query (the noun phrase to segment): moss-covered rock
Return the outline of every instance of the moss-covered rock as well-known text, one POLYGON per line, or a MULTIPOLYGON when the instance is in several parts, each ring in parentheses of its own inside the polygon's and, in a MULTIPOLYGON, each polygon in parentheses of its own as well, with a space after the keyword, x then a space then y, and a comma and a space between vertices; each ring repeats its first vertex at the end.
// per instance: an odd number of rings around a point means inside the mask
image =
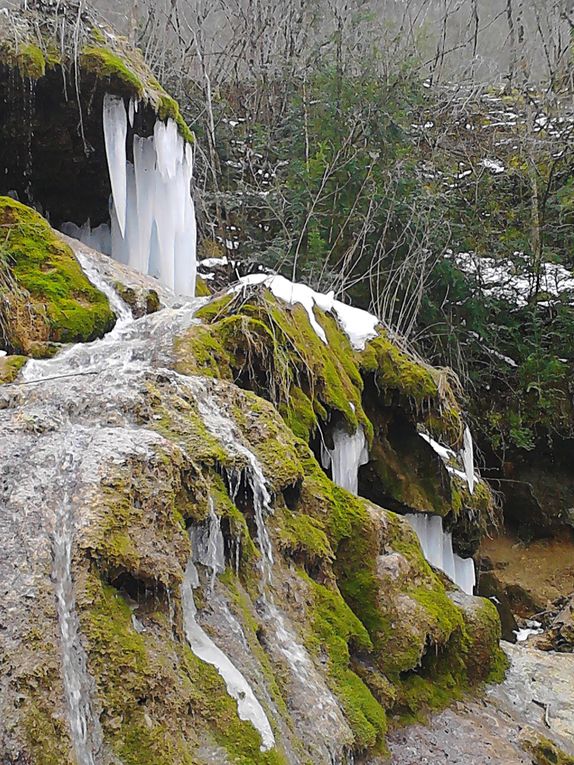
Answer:
POLYGON ((89 282, 70 248, 60 240, 44 219, 36 212, 8 197, 0 197, 0 224, 3 234, 0 250, 0 309, 3 347, 14 353, 38 355, 51 355, 49 347, 43 354, 37 343, 60 342, 84 342, 100 337, 114 326, 115 318, 106 297, 89 282))
POLYGON ((24 356, 16 355, 0 357, 0 384, 11 383, 16 379, 20 370, 28 359, 24 356))
POLYGON ((553 742, 549 739, 541 735, 532 729, 526 728, 522 733, 520 738, 522 746, 532 757, 532 761, 533 765, 574 765, 574 758, 563 751, 553 742))
POLYGON ((463 420, 457 395, 458 383, 447 370, 434 369, 408 351, 384 329, 360 351, 355 351, 335 318, 315 307, 315 315, 329 342, 324 343, 314 330, 302 305, 288 306, 262 287, 250 291, 216 296, 196 313, 201 322, 175 341, 176 369, 185 374, 199 374, 232 381, 273 402, 295 435, 314 446, 318 455, 322 439, 330 446, 333 427, 343 427, 352 433, 361 425, 370 443, 370 461, 360 472, 360 493, 378 504, 400 512, 429 512, 442 515, 455 533, 457 548, 466 556, 474 553, 495 510, 492 495, 485 483, 479 481, 472 495, 456 473, 452 473, 420 434, 422 428, 455 450, 461 447, 463 420))

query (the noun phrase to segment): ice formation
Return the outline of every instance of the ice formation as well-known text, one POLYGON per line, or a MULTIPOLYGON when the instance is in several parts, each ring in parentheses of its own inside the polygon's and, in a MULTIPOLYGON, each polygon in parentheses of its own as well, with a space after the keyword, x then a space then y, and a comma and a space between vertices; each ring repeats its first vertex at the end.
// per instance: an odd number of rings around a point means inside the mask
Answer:
MULTIPOLYGON (((89 222, 80 227, 72 223, 64 223, 62 228, 64 232, 132 267, 143 273, 157 277, 161 283, 181 295, 194 297, 196 274, 196 224, 194 206, 190 191, 193 161, 191 146, 180 136, 176 123, 172 120, 156 122, 153 136, 148 138, 133 134, 133 163, 128 160, 128 115, 123 99, 107 94, 104 99, 103 118, 105 146, 112 191, 110 215, 111 224, 91 229, 89 222)), ((135 104, 129 106, 129 121, 131 126, 136 108, 135 104)))
POLYGON ((341 327, 348 337, 353 347, 357 350, 363 350, 367 341, 377 335, 376 327, 380 323, 377 317, 363 310, 335 300, 333 291, 325 294, 314 291, 306 285, 292 282, 280 275, 258 274, 251 274, 240 279, 238 286, 234 287, 234 291, 239 291, 248 286, 263 284, 279 299, 291 305, 301 304, 306 311, 312 327, 320 339, 327 345, 327 338, 324 330, 318 322, 313 309, 317 307, 326 312, 334 313, 341 327))
POLYGON ((194 601, 193 590, 199 583, 198 574, 192 559, 190 557, 185 573, 184 581, 182 585, 182 600, 185 632, 187 640, 193 653, 201 660, 214 666, 224 681, 229 694, 236 702, 240 719, 251 722, 262 738, 261 751, 267 751, 274 746, 275 740, 269 721, 261 705, 255 696, 251 687, 243 675, 205 632, 197 622, 196 617, 197 610, 194 601))
POLYGON ((441 516, 421 514, 409 514, 405 516, 417 534, 425 557, 430 564, 441 570, 465 592, 472 595, 476 583, 474 563, 472 558, 465 559, 454 553, 451 533, 443 531, 443 522, 441 516))
POLYGON ((354 494, 358 494, 358 475, 359 467, 366 464, 369 460, 368 447, 363 429, 360 425, 354 434, 350 436, 343 428, 336 428, 332 435, 334 447, 331 451, 322 444, 321 451, 321 462, 325 469, 331 467, 333 482, 354 494))
POLYGON ((467 425, 465 428, 463 439, 463 449, 462 456, 466 480, 468 485, 469 491, 472 494, 474 490, 475 481, 474 466, 474 449, 472 437, 470 430, 467 425))

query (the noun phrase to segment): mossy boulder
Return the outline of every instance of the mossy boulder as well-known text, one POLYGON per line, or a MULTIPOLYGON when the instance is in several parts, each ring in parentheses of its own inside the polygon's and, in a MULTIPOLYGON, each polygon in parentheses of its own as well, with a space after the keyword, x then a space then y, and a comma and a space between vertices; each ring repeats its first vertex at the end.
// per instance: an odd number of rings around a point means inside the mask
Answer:
POLYGON ((28 359, 25 356, 15 355, 7 356, 0 357, 0 384, 12 383, 17 377, 20 370, 28 359))
POLYGON ((106 296, 94 287, 84 274, 71 249, 61 241, 45 220, 33 210, 7 197, 0 197, 0 226, 2 230, 2 242, 0 247, 0 325, 2 332, 2 347, 13 353, 29 355, 51 355, 50 342, 64 343, 89 341, 102 336, 114 326, 115 318, 106 296))
POLYGON ((241 292, 215 296, 195 314, 201 320, 175 342, 176 368, 184 374, 199 374, 231 381, 273 402, 295 435, 310 444, 318 457, 322 441, 330 447, 333 427, 342 427, 351 433, 362 426, 369 442, 370 462, 359 472, 359 494, 398 512, 422 512, 439 514, 446 518, 449 528, 454 528, 457 547, 466 556, 474 553, 494 512, 493 496, 485 483, 479 481, 472 495, 456 473, 451 472, 428 443, 419 436, 422 429, 454 450, 460 449, 464 425, 456 380, 448 370, 433 368, 411 353, 383 327, 361 352, 355 350, 335 317, 315 307, 315 316, 329 342, 324 343, 313 328, 302 305, 288 306, 262 286, 241 292))

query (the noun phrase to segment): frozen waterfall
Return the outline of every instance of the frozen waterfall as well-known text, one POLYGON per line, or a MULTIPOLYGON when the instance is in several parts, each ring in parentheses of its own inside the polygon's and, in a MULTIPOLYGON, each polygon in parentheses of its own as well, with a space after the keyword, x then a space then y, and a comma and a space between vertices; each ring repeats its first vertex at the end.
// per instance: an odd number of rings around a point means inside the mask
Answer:
MULTIPOLYGON (((165 123, 157 119, 152 137, 145 138, 131 132, 128 126, 128 113, 123 99, 107 94, 104 99, 103 116, 104 137, 112 194, 110 206, 110 226, 103 224, 92 230, 89 221, 81 226, 72 223, 63 223, 62 229, 66 234, 78 238, 86 244, 143 273, 157 277, 162 284, 179 294, 191 297, 195 295, 196 267, 196 224, 193 200, 190 192, 193 164, 192 150, 179 133, 176 123, 170 119, 165 123), (127 158, 133 154, 133 163, 127 158)), ((132 122, 131 113, 135 106, 130 106, 130 127, 132 122)))
POLYGON ((430 564, 441 570, 465 592, 472 595, 476 581, 474 563, 472 558, 463 559, 453 551, 452 534, 443 530, 443 521, 441 516, 421 514, 409 514, 405 516, 417 534, 425 557, 430 564))
POLYGON ((182 600, 185 632, 187 640, 193 653, 201 660, 214 666, 224 681, 229 694, 237 703, 238 715, 242 720, 251 722, 262 738, 261 751, 267 751, 274 746, 275 740, 269 721, 261 705, 255 696, 251 687, 243 675, 205 632, 197 622, 196 617, 197 610, 194 602, 193 589, 199 585, 199 578, 192 559, 189 559, 182 587, 182 600))
POLYGON ((334 446, 332 450, 322 445, 321 450, 321 461, 324 469, 331 467, 333 482, 354 494, 358 494, 358 475, 359 467, 368 463, 369 458, 367 442, 362 428, 360 425, 353 435, 349 435, 343 428, 336 428, 332 435, 334 446))

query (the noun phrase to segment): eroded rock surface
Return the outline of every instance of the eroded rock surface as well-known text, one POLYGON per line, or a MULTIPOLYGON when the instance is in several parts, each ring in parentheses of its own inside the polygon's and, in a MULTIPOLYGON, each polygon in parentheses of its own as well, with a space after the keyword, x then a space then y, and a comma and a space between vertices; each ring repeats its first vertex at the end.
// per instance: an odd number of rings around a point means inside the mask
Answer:
POLYGON ((531 754, 525 750, 526 741, 550 739, 567 754, 574 755, 574 657, 541 652, 531 645, 504 645, 511 662, 506 680, 499 686, 490 687, 480 702, 461 702, 433 717, 427 725, 415 725, 407 729, 394 731, 389 738, 394 765, 462 765, 470 762, 474 765, 530 765, 533 761, 531 754))

